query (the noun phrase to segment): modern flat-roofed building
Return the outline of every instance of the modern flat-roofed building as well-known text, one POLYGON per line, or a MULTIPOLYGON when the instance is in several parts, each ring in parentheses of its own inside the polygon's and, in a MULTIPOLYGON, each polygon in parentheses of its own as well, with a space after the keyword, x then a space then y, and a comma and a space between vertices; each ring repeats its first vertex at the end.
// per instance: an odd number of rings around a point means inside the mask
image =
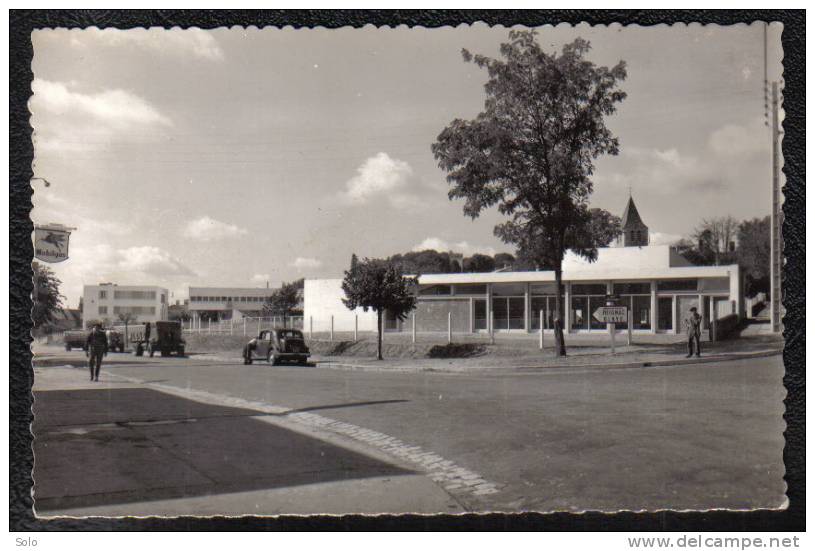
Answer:
POLYGON ((106 324, 118 323, 121 314, 130 314, 133 318, 132 323, 154 322, 167 319, 168 305, 168 290, 157 286, 141 286, 119 285, 112 283, 101 283, 97 285, 85 285, 83 289, 82 312, 83 327, 87 327, 89 321, 98 320, 106 324))
POLYGON ((269 288, 242 288, 220 287, 189 287, 189 295, 188 312, 193 320, 206 319, 214 321, 228 319, 239 319, 243 317, 261 317, 264 303, 277 289, 269 288))
MULTIPOLYGON (((590 262, 570 252, 565 256, 562 266, 564 332, 585 333, 608 331, 606 324, 595 319, 593 313, 610 300, 616 305, 625 306, 631 314, 631 331, 651 333, 682 333, 682 323, 691 307, 696 307, 703 318, 703 327, 707 329, 712 314, 716 320, 733 313, 743 318, 743 288, 739 266, 693 266, 671 246, 649 245, 648 228, 641 219, 633 200, 629 198, 623 217, 619 247, 599 248, 596 262, 590 262)), ((544 331, 553 331, 556 295, 555 275, 553 271, 497 271, 486 273, 449 273, 420 275, 417 293, 418 304, 414 312, 418 332, 440 332, 448 330, 448 317, 454 332, 478 332, 491 330, 501 332, 537 332, 540 328, 542 311, 544 331)), ((331 322, 335 331, 351 331, 357 325, 360 330, 376 330, 376 316, 374 312, 350 311, 344 306, 340 279, 306 280, 304 288, 304 322, 321 331, 331 322)), ((402 323, 386 312, 385 328, 391 331, 412 330, 409 319, 402 323)), ((618 330, 628 330, 628 321, 615 324, 618 330)))
MULTIPOLYGON (((682 323, 691 307, 697 307, 706 327, 712 310, 717 319, 730 314, 743 315, 741 276, 738 265, 718 266, 692 266, 670 246, 599 248, 597 261, 591 263, 570 253, 563 259, 564 329, 571 333, 603 332, 608 328, 592 316, 612 296, 617 305, 626 306, 632 314, 632 330, 636 332, 659 333, 682 333, 682 323)), ((420 275, 417 293, 418 303, 415 311, 418 332, 446 331, 449 313, 455 332, 473 332, 488 331, 488 320, 492 317, 492 329, 498 332, 530 332, 539 330, 541 310, 544 315, 544 331, 553 330, 555 303, 554 271, 503 271, 486 273, 453 273, 420 275)), ((322 330, 326 318, 333 316, 334 330, 351 331, 355 322, 361 331, 376 329, 375 313, 350 312, 342 302, 341 279, 305 281, 304 316, 322 330)), ((386 329, 393 331, 411 330, 410 321, 400 322, 386 314, 386 329)), ((617 323, 617 330, 627 330, 627 323, 617 323)))

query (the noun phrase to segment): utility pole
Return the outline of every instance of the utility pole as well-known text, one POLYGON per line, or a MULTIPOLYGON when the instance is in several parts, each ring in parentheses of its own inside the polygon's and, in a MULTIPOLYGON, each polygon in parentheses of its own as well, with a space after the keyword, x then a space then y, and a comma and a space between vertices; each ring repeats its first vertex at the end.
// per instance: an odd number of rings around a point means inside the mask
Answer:
POLYGON ((771 281, 770 296, 770 306, 771 328, 772 332, 779 332, 781 328, 781 302, 782 256, 780 195, 780 173, 779 152, 782 133, 779 127, 779 111, 778 82, 772 82, 772 124, 771 128, 772 138, 772 207, 770 223, 770 276, 771 281))

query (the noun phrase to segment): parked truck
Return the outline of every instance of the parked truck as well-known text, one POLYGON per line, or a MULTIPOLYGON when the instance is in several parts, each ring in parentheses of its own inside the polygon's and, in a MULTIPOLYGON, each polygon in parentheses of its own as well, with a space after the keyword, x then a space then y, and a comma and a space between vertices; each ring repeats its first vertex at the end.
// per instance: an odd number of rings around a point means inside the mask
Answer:
POLYGON ((87 330, 70 330, 63 333, 64 346, 66 351, 70 351, 75 348, 86 350, 87 345, 86 343, 89 333, 87 330))

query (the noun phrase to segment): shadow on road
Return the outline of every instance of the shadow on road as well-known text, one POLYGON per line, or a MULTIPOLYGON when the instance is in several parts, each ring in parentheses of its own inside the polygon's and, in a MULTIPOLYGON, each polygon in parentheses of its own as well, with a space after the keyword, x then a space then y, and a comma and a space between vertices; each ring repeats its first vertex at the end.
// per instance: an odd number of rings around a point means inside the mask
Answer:
MULTIPOLYGON (((408 470, 257 419, 262 413, 253 410, 209 405, 142 388, 35 392, 34 451, 35 456, 34 487, 35 507, 40 511, 287 487, 324 482, 413 474, 408 470)), ((367 405, 356 403, 302 409, 307 410, 367 405)))

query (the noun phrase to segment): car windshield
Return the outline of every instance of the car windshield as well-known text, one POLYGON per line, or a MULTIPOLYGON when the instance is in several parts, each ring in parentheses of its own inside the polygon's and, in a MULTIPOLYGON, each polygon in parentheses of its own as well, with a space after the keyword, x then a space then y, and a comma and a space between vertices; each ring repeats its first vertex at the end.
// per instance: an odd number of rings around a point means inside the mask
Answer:
POLYGON ((298 331, 292 330, 282 330, 278 332, 278 338, 302 338, 302 334, 298 331))

